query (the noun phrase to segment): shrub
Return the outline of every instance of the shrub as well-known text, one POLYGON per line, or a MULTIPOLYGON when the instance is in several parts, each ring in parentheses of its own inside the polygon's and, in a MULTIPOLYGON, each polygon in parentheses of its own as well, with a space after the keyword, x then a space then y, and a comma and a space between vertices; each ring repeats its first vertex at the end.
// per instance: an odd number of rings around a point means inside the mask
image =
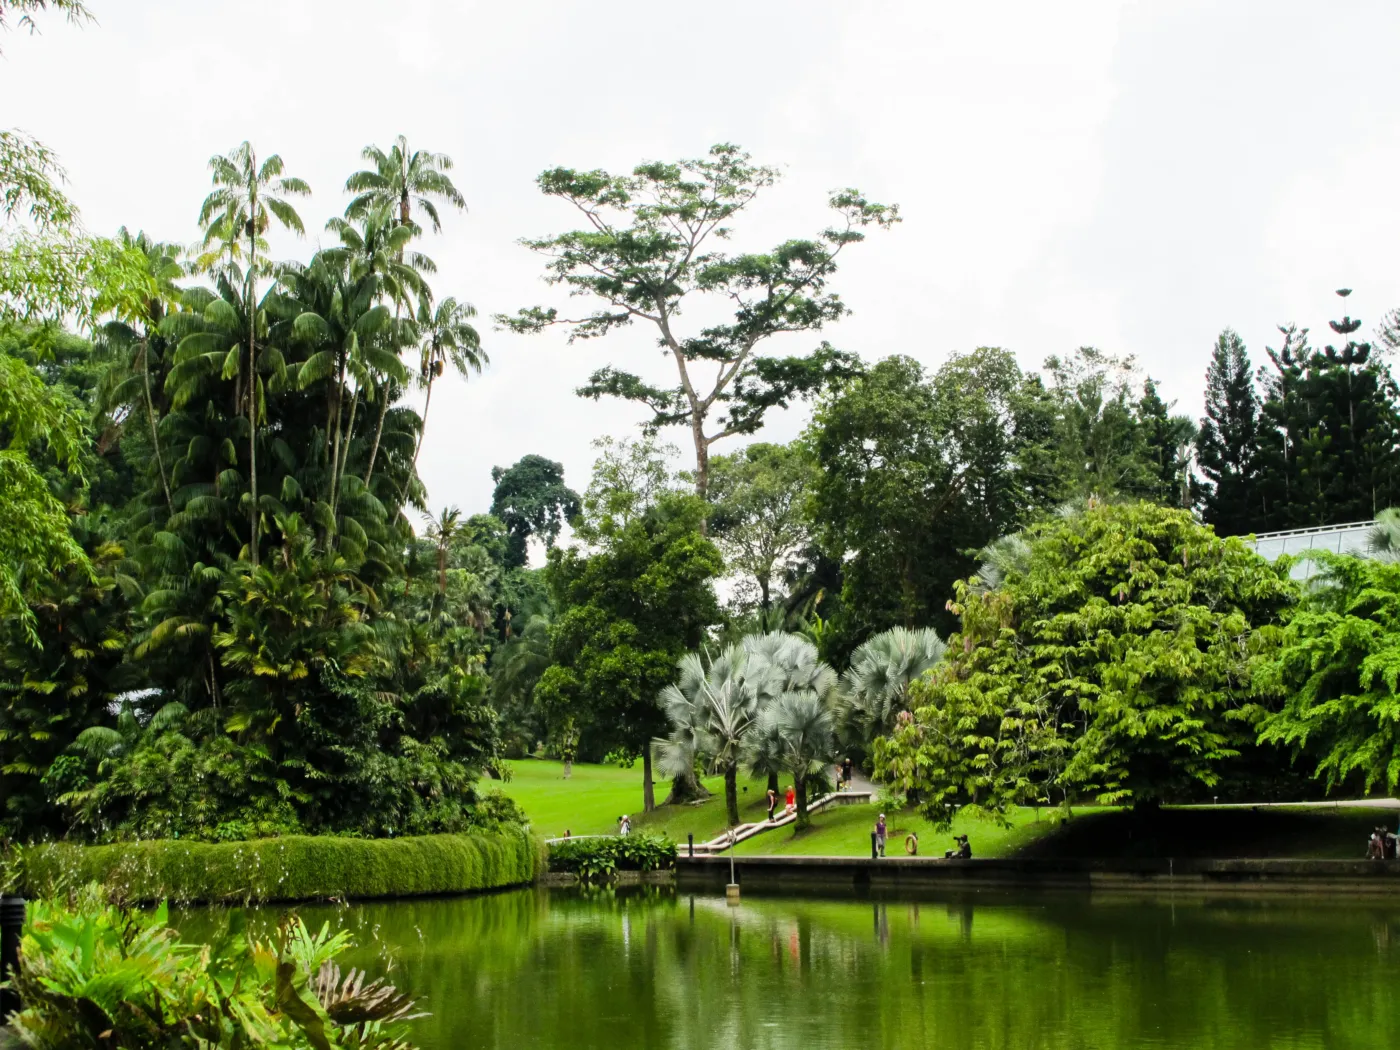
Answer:
POLYGON ((118 901, 239 902, 410 896, 484 890, 527 883, 543 868, 540 846, 519 827, 491 833, 368 840, 348 838, 296 836, 240 842, 218 843, 160 840, 87 847, 57 843, 22 850, 20 882, 29 896, 46 897, 92 881, 101 885, 118 901))
POLYGON ((289 918, 269 942, 250 939, 240 911, 232 911, 209 946, 182 944, 167 923, 166 906, 145 913, 109 906, 96 886, 88 886, 67 902, 36 901, 23 937, 19 971, 13 985, 25 1007, 9 1020, 23 1045, 44 1050, 105 1046, 283 1047, 287 1050, 338 1047, 411 1049, 403 1037, 404 1022, 415 1016, 413 999, 381 980, 367 982, 353 971, 343 977, 334 959, 351 944, 347 933, 330 934, 328 924, 313 934, 297 917, 289 918))
POLYGON ((568 839, 552 843, 549 848, 548 862, 550 871, 576 874, 585 879, 609 875, 618 870, 650 871, 673 867, 677 853, 676 845, 671 840, 657 836, 636 835, 629 836, 568 839))

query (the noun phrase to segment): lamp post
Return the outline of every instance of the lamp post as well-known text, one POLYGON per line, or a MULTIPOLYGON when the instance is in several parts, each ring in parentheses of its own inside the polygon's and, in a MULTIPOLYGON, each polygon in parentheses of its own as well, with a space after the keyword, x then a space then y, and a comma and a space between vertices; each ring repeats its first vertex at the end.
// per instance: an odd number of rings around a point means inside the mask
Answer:
POLYGON ((737 837, 734 829, 730 828, 728 832, 731 867, 731 877, 729 883, 726 887, 726 900, 729 905, 736 906, 740 901, 740 888, 736 878, 735 870, 734 849, 737 837))

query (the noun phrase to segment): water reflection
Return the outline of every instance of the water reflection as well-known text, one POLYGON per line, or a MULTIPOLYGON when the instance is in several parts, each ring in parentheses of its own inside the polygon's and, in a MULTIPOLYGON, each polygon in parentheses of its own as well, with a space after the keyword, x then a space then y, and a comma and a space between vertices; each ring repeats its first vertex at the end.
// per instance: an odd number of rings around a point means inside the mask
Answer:
MULTIPOLYGON (((1385 1047, 1397 1045, 1397 907, 1306 900, 1208 903, 1163 900, 969 896, 911 902, 748 899, 732 908, 721 897, 689 896, 652 888, 572 892, 524 891, 485 897, 300 909, 309 921, 349 926, 363 945, 355 962, 378 968, 380 952, 389 951, 400 983, 426 996, 431 1013, 416 1033, 425 1048, 710 1048, 932 1047, 974 1050, 1153 1046, 1162 1048, 1385 1047)), ((207 915, 183 918, 188 935, 196 936, 207 915)), ((279 912, 267 908, 257 920, 273 924, 279 912)))

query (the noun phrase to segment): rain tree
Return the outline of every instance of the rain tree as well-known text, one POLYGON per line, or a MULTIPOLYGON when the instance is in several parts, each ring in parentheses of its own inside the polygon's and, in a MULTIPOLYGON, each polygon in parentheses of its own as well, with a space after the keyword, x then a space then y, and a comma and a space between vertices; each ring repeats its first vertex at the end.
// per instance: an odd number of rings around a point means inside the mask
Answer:
POLYGON ((694 447, 696 493, 704 498, 708 487, 710 446, 728 436, 757 433, 769 408, 786 406, 857 370, 856 357, 824 343, 806 355, 765 356, 761 349, 769 338, 784 333, 817 332, 849 311, 829 285, 843 249, 864 239, 867 227, 888 228, 900 220, 897 206, 874 203, 854 188, 837 191, 828 199, 836 221, 814 238, 787 240, 767 252, 726 253, 721 246, 730 237, 732 220, 779 177, 777 169, 753 164, 749 155, 733 144, 718 144, 700 159, 643 163, 627 174, 557 168, 542 173, 537 180, 542 192, 573 204, 585 222, 582 228, 522 243, 548 259, 546 281, 600 304, 593 311, 566 318, 554 307, 530 307, 496 320, 521 334, 565 325, 572 339, 599 337, 640 321, 654 328, 660 347, 676 366, 676 383, 654 386, 638 374, 609 366, 596 371, 578 394, 596 399, 606 395, 640 403, 652 413, 649 430, 676 425, 689 427, 694 447), (716 300, 733 312, 726 320, 686 327, 681 315, 711 316, 716 300))

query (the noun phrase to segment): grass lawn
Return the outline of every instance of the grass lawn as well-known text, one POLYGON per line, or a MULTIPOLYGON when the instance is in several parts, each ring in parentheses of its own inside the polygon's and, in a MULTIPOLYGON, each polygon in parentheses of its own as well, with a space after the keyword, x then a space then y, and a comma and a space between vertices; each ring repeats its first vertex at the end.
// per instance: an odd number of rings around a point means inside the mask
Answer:
MULTIPOLYGON (((651 814, 642 814, 642 768, 639 762, 629 769, 616 766, 574 763, 571 778, 564 780, 562 762, 522 758, 509 763, 513 777, 508 783, 482 782, 481 790, 500 789, 522 807, 534 830, 545 837, 559 837, 567 829, 575 835, 616 833, 620 815, 629 814, 636 830, 666 834, 682 844, 690 833, 699 841, 706 841, 720 835, 726 827, 722 777, 705 778, 704 784, 713 796, 701 805, 660 806, 651 814)), ((765 816, 766 781, 740 777, 741 820, 750 821, 765 816)), ((659 780, 655 786, 658 802, 669 792, 670 780, 659 780)))
MULTIPOLYGON (((918 835, 920 856, 940 856, 953 845, 953 834, 968 834, 974 857, 996 857, 1015 852, 1053 829, 1047 811, 1042 810, 1038 821, 1034 810, 1026 808, 1011 811, 1012 828, 1004 828, 990 822, 976 819, 955 819, 951 830, 937 832, 930 822, 912 810, 886 812, 888 831, 887 853, 892 856, 905 856, 905 836, 912 831, 918 835)), ((876 805, 855 804, 821 811, 812 815, 812 827, 796 835, 789 826, 762 834, 737 845, 735 855, 826 856, 870 856, 870 836, 879 811, 876 805)))

